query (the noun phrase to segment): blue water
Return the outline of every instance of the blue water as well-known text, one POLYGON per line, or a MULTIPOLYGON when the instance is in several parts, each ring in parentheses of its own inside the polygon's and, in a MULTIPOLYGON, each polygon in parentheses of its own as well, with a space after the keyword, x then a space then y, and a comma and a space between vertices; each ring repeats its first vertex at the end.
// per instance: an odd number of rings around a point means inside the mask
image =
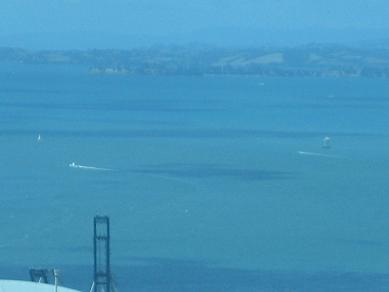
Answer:
POLYGON ((111 216, 113 269, 120 291, 385 291, 389 278, 389 165, 389 84, 387 80, 361 79, 266 78, 241 76, 169 77, 101 76, 88 75, 86 68, 71 66, 35 66, 2 64, 0 71, 0 268, 2 278, 19 278, 30 267, 61 267, 65 284, 86 290, 91 281, 92 255, 92 221, 95 214, 111 216), (86 166, 113 169, 106 171, 69 168, 71 162, 86 166), (333 145, 332 149, 321 149, 324 136, 331 136, 333 145), (318 153, 326 156, 299 155, 298 151, 318 153))

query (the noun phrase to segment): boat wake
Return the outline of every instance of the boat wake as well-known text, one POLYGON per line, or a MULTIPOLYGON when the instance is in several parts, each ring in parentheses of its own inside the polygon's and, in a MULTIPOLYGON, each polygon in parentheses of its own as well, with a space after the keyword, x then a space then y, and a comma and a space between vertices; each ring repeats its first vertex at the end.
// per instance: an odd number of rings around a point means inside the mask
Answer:
POLYGON ((113 171, 113 169, 106 168, 102 168, 90 166, 81 165, 77 164, 74 162, 73 162, 69 164, 69 167, 72 168, 80 169, 85 170, 103 171, 113 171))
POLYGON ((312 156, 328 158, 341 158, 338 156, 325 154, 321 153, 311 152, 301 151, 296 152, 300 155, 308 156, 312 156))

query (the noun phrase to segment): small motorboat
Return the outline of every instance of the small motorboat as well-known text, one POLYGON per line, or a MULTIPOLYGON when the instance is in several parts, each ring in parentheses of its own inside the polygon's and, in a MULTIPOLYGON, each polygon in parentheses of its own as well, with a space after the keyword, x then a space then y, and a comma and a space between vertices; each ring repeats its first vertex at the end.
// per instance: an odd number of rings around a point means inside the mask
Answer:
POLYGON ((331 147, 331 138, 327 136, 322 140, 322 148, 326 149, 330 149, 331 147))
POLYGON ((79 168, 81 167, 74 162, 73 162, 69 164, 69 167, 74 168, 79 168))

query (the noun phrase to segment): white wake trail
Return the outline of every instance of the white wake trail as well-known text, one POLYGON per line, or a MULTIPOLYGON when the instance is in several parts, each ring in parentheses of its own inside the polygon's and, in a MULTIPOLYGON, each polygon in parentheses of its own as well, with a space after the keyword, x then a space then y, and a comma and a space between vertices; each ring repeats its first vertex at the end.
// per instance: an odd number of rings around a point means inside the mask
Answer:
POLYGON ((113 169, 106 168, 102 168, 90 166, 81 165, 77 164, 74 162, 73 162, 69 164, 69 167, 72 168, 87 170, 102 171, 113 171, 113 169))

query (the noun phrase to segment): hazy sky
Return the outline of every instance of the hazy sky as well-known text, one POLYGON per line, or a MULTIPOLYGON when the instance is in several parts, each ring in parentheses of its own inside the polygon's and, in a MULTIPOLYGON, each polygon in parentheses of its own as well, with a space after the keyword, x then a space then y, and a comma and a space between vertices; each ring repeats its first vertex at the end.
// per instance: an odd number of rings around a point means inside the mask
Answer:
POLYGON ((27 0, 0 0, 0 45, 8 45, 54 47, 122 47, 155 43, 199 42, 221 44, 261 44, 320 41, 361 40, 372 38, 384 38, 389 30, 389 0, 383 0, 190 0, 27 0))

